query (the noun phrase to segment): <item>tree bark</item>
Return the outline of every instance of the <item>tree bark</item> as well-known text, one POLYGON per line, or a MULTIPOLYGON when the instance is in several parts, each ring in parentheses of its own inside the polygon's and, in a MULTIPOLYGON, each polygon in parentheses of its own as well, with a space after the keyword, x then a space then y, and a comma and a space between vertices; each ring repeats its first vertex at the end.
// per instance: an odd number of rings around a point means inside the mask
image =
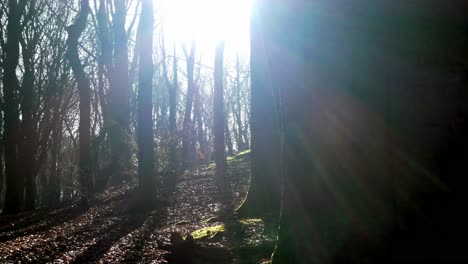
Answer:
POLYGON ((129 135, 130 131, 129 125, 130 111, 130 90, 128 72, 128 54, 127 37, 125 27, 127 11, 125 0, 114 0, 114 4, 115 12, 113 16, 113 35, 114 39, 113 58, 113 64, 110 82, 109 105, 110 122, 109 131, 109 135, 111 143, 111 152, 110 177, 111 185, 115 185, 129 179, 127 171, 130 165, 131 155, 129 144, 130 144, 130 139, 129 135))
POLYGON ((32 64, 32 53, 31 48, 22 43, 24 72, 22 86, 22 101, 21 105, 22 123, 21 127, 22 129, 22 141, 19 148, 20 152, 19 157, 21 158, 22 168, 21 172, 25 181, 25 199, 24 210, 31 210, 35 209, 35 203, 37 194, 36 181, 36 172, 32 170, 35 166, 35 153, 33 145, 34 143, 35 132, 33 126, 33 115, 34 87, 34 67, 32 64))
POLYGON ((81 198, 88 199, 93 190, 92 176, 90 169, 90 158, 91 154, 90 141, 90 131, 91 127, 90 122, 90 82, 85 73, 84 67, 80 61, 78 49, 78 41, 86 26, 87 22, 87 18, 90 11, 89 0, 80 0, 80 11, 74 23, 67 28, 68 35, 67 44, 68 48, 67 55, 74 75, 76 79, 79 95, 79 114, 80 118, 79 123, 79 177, 82 190, 81 191, 81 198))
MULTIPOLYGON (((459 77, 455 82, 447 70, 459 61, 461 55, 466 62, 466 35, 462 29, 468 20, 463 10, 467 10, 466 2, 448 5, 442 1, 350 1, 344 6, 342 1, 320 1, 309 4, 301 0, 280 2, 289 8, 278 8, 267 1, 255 9, 267 11, 262 21, 265 44, 269 45, 267 57, 272 59, 271 83, 279 84, 284 142, 284 195, 278 245, 272 263, 377 263, 428 262, 438 259, 444 261, 466 262, 467 258, 453 234, 463 238, 468 235, 467 218, 460 210, 466 205, 466 180, 468 155, 467 145, 468 119, 466 113, 456 110, 468 101, 467 92, 458 95, 457 91, 466 91, 467 80, 459 77), (455 92, 450 96, 441 95, 448 91, 455 92), (448 125, 452 119, 457 119, 456 124, 448 125), (424 63, 417 62, 424 57, 424 63)), ((257 73, 252 63, 252 82, 257 73)))
MULTIPOLYGON (((38 48, 39 36, 37 25, 34 20, 34 16, 42 10, 38 10, 35 1, 31 1, 29 5, 23 22, 26 28, 25 31, 31 33, 20 36, 20 43, 22 50, 22 60, 24 70, 20 93, 21 102, 20 105, 22 121, 21 128, 21 141, 19 142, 18 155, 22 164, 20 173, 24 179, 25 189, 25 197, 24 210, 33 210, 36 206, 37 190, 36 177, 37 173, 36 166, 36 155, 37 149, 34 144, 38 139, 38 134, 34 128, 33 114, 38 111, 34 104, 36 97, 35 84, 35 67, 34 63, 35 51, 38 48)), ((45 142, 43 148, 46 148, 47 142, 45 142)))
POLYGON ((18 158, 17 150, 18 146, 19 118, 18 99, 17 97, 19 85, 16 73, 16 69, 18 65, 19 55, 20 25, 20 21, 25 5, 27 1, 23 0, 19 2, 16 0, 9 0, 8 5, 9 11, 7 29, 6 56, 4 64, 3 88, 4 108, 4 136, 3 140, 4 148, 6 184, 5 199, 5 203, 2 214, 13 214, 21 211, 21 204, 23 197, 23 179, 18 172, 18 158))
POLYGON ((59 158, 60 151, 62 139, 61 122, 54 129, 52 133, 52 138, 51 161, 51 165, 50 178, 48 189, 50 198, 49 201, 49 205, 53 208, 57 207, 60 203, 60 166, 57 166, 60 159, 59 158))
POLYGON ((154 173, 154 151, 153 132, 152 103, 153 59, 153 27, 154 23, 153 12, 153 0, 142 0, 142 6, 140 20, 140 33, 141 41, 139 61, 140 61, 139 73, 138 100, 138 113, 137 126, 138 159, 139 187, 141 191, 141 195, 145 198, 152 198, 156 185, 156 179, 154 173))
POLYGON ((223 77, 223 65, 224 41, 217 44, 215 52, 214 77, 213 118, 214 147, 214 153, 216 169, 216 175, 218 183, 223 193, 227 189, 226 172, 227 163, 226 165, 225 144, 225 127, 224 100, 223 77))
POLYGON ((272 72, 273 65, 268 59, 272 52, 270 44, 266 44, 270 39, 270 35, 274 27, 262 22, 268 17, 267 10, 270 8, 266 2, 258 0, 257 6, 252 9, 256 14, 252 15, 251 24, 251 139, 251 151, 252 155, 251 166, 251 176, 250 187, 246 199, 238 210, 239 214, 245 216, 257 217, 269 214, 278 214, 280 209, 281 195, 281 140, 279 107, 278 88, 280 86, 272 72))

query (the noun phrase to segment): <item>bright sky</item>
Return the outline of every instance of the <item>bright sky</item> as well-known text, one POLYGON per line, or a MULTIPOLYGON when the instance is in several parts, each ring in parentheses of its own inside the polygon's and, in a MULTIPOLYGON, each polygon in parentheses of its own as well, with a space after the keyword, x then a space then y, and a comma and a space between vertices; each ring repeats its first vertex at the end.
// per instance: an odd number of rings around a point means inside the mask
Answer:
POLYGON ((191 39, 195 38, 197 46, 197 51, 198 55, 207 56, 211 57, 214 51, 217 42, 223 39, 225 39, 226 55, 238 53, 242 57, 248 58, 249 54, 249 25, 251 0, 155 0, 155 4, 161 5, 159 9, 163 17, 163 22, 165 29, 166 40, 171 42, 174 38, 181 42, 190 43, 191 39))

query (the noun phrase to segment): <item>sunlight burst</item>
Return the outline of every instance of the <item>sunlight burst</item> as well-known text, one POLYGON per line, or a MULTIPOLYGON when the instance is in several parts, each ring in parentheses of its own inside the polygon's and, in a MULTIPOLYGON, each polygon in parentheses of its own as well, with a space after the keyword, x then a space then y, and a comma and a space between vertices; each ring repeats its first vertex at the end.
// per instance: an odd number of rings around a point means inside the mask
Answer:
POLYGON ((225 40, 227 45, 232 47, 240 52, 245 52, 249 46, 249 24, 251 0, 164 0, 161 6, 162 10, 164 27, 167 35, 181 41, 188 42, 195 38, 197 45, 202 51, 213 48, 219 40, 225 40))

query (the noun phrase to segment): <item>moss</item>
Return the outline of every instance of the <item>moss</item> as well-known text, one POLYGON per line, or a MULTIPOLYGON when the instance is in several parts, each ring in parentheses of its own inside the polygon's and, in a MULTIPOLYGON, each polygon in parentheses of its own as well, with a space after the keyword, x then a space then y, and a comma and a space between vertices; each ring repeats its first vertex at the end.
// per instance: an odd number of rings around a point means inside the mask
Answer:
POLYGON ((240 152, 233 156, 228 156, 227 159, 229 161, 238 160, 246 158, 250 153, 250 149, 247 149, 247 150, 240 152))
POLYGON ((235 156, 239 158, 241 157, 249 154, 250 154, 250 151, 252 150, 248 149, 247 150, 240 152, 235 156))
POLYGON ((211 163, 210 163, 204 166, 203 169, 205 169, 210 170, 215 168, 215 163, 213 162, 211 163))
MULTIPOLYGON (((201 239, 206 238, 211 239, 215 237, 218 233, 224 232, 226 231, 226 227, 223 223, 219 225, 203 228, 193 231, 191 234, 194 239, 201 239)), ((244 225, 254 225, 261 224, 263 220, 259 219, 252 218, 250 219, 242 219, 237 221, 237 224, 244 225)), ((209 218, 203 222, 208 222, 213 218, 209 218)))
POLYGON ((206 238, 211 239, 215 237, 218 233, 223 232, 225 231, 225 227, 224 224, 223 224, 215 226, 202 228, 194 231, 191 234, 191 236, 195 239, 201 239, 206 238))
POLYGON ((253 225, 257 224, 262 223, 262 219, 252 218, 250 219, 243 219, 239 220, 239 223, 245 225, 253 225))

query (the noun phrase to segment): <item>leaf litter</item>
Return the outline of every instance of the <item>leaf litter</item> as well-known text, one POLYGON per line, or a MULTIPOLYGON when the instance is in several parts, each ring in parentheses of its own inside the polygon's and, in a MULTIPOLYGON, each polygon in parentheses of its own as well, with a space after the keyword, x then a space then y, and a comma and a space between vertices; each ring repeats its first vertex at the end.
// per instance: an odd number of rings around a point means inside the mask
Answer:
MULTIPOLYGON (((0 216, 0 263, 169 263, 201 263, 256 263, 270 254, 274 245, 273 238, 265 235, 263 229, 263 222, 259 219, 222 220, 220 199, 214 179, 214 166, 210 164, 184 173, 179 177, 176 189, 165 207, 146 212, 130 212, 131 201, 136 194, 136 186, 129 184, 111 188, 96 196, 88 209, 76 202, 65 205, 61 208, 52 210, 42 209, 13 216, 0 216), (190 259, 181 262, 179 254, 190 259)), ((249 152, 244 152, 239 155, 228 159, 228 177, 231 184, 233 208, 238 208, 247 193, 250 175, 249 152)))

